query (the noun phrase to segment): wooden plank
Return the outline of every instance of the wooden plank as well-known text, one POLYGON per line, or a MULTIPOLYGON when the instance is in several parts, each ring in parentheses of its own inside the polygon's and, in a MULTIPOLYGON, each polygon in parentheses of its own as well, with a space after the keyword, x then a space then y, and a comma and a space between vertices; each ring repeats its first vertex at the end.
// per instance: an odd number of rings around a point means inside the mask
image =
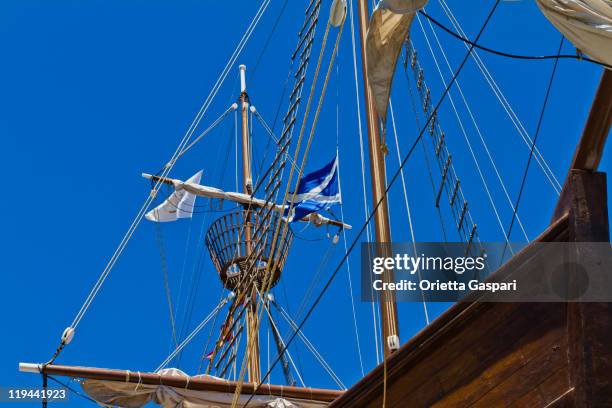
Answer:
MULTIPOLYGON (((500 383, 476 402, 472 405, 465 405, 476 408, 485 408, 501 404, 499 403, 509 404, 518 399, 527 390, 533 389, 540 382, 542 378, 546 378, 549 374, 567 366, 567 340, 564 334, 561 330, 556 330, 539 339, 534 339, 534 342, 539 344, 534 345, 535 350, 530 350, 532 358, 513 373, 504 381, 500 383)), ((560 388, 556 391, 558 395, 562 394, 567 388, 567 384, 560 383, 560 388)))
POLYGON ((582 170, 595 171, 598 167, 612 123, 612 71, 604 69, 602 75, 595 97, 580 140, 576 148, 569 171, 552 218, 553 221, 569 210, 569 196, 568 187, 569 175, 572 170, 582 170))
MULTIPOLYGON (((486 344, 476 346, 478 362, 473 368, 456 361, 457 368, 463 369, 462 375, 470 380, 467 384, 448 390, 446 397, 440 401, 440 406, 447 404, 459 406, 469 406, 494 390, 507 388, 507 382, 535 360, 542 355, 553 353, 565 353, 564 327, 565 319, 565 307, 558 304, 528 304, 521 311, 525 316, 515 318, 518 322, 510 322, 501 330, 495 331, 486 344)), ((518 396, 524 391, 517 387, 514 391, 518 396)), ((444 384, 452 384, 450 377, 444 384)))
MULTIPOLYGON (((537 348, 539 339, 556 339, 564 333, 565 309, 553 304, 491 304, 491 308, 478 314, 478 319, 465 326, 461 332, 446 334, 440 344, 432 344, 427 347, 428 352, 421 361, 417 361, 395 381, 388 383, 387 406, 391 407, 420 406, 434 406, 437 401, 441 402, 441 406, 467 406, 469 401, 474 401, 516 370, 516 368, 542 350, 537 348), (543 334, 547 329, 551 333, 547 336, 543 334), (502 308, 509 309, 511 313, 504 312, 502 308)), ((382 402, 382 394, 368 403, 371 407, 379 406, 382 402)), ((394 372, 388 373, 393 378, 394 372)))
POLYGON ((574 169, 589 170, 593 171, 597 170, 604 148, 606 140, 612 124, 612 70, 604 69, 601 78, 590 112, 585 125, 581 139, 576 149, 570 169, 574 169))
MULTIPOLYGON (((612 348, 610 344, 612 337, 612 303, 570 303, 568 307, 568 321, 567 328, 569 341, 570 373, 571 384, 575 389, 575 407, 600 406, 612 406, 612 348)), ((570 175, 568 186, 570 193, 570 240, 576 242, 609 242, 609 224, 607 210, 607 199, 606 178, 604 173, 594 173, 585 171, 573 170, 570 175)), ((589 255, 583 251, 579 254, 584 262, 589 255)))
POLYGON ((558 408, 572 405, 563 405, 569 402, 573 397, 573 389, 569 385, 569 366, 564 366, 554 372, 531 390, 527 393, 521 396, 510 404, 508 408, 534 408, 547 407, 552 408, 553 406, 558 408), (560 394, 559 390, 564 390, 560 394))
MULTIPOLYGON (((434 359, 434 351, 446 345, 450 346, 455 342, 460 342, 462 337, 472 341, 467 341, 468 346, 473 346, 481 336, 491 336, 495 327, 495 319, 506 317, 515 306, 508 304, 497 304, 494 313, 486 313, 492 309, 493 304, 478 302, 476 296, 469 298, 470 302, 457 303, 450 308, 405 344, 387 360, 387 371, 388 383, 392 383, 409 374, 418 365, 416 384, 423 384, 427 379, 428 373, 434 373, 444 364, 438 360, 434 359), (483 324, 481 332, 472 331, 464 328, 472 325, 478 319, 488 320, 491 324, 488 329, 483 324), (499 313, 504 308, 508 308, 506 313, 499 313)), ((382 365, 379 365, 352 387, 340 398, 331 403, 330 407, 367 407, 371 401, 379 401, 382 396, 384 374, 382 365)), ((545 242, 556 241, 567 238, 568 216, 564 216, 547 228, 534 242, 545 242)), ((499 270, 495 272, 491 278, 496 279, 496 275, 503 275, 511 272, 514 267, 521 264, 521 259, 524 255, 529 253, 532 246, 528 246, 499 270)), ((445 356, 435 358, 451 359, 452 353, 445 356)))

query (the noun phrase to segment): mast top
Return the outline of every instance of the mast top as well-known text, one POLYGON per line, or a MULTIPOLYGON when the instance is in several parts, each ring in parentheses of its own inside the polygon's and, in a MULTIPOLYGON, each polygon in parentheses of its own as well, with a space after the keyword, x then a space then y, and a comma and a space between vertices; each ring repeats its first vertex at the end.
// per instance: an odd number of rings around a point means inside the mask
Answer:
POLYGON ((239 67, 240 73, 241 89, 241 93, 245 93, 246 91, 246 65, 242 64, 239 67))

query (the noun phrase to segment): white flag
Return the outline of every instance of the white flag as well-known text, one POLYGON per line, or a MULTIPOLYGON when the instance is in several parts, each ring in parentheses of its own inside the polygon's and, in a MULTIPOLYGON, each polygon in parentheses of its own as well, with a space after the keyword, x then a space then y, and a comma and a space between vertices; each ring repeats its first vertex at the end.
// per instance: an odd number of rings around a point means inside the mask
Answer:
MULTIPOLYGON (((191 218, 192 216, 196 197, 194 194, 190 193, 180 187, 174 192, 161 204, 147 213, 145 217, 147 220, 155 222, 166 222, 175 221, 180 218, 191 218)), ((188 183, 199 184, 202 174, 202 169, 185 182, 188 183)))

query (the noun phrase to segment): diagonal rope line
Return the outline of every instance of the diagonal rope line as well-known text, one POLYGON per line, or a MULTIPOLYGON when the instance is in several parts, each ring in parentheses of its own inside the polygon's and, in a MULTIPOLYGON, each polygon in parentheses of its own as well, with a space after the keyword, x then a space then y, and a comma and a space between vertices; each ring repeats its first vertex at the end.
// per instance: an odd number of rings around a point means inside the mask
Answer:
MULTIPOLYGON (((368 205, 366 188, 365 165, 364 145, 363 140, 362 120, 358 82, 356 45, 353 1, 349 0, 349 13, 351 28, 351 38, 355 92, 358 126, 360 153, 361 173, 362 191, 364 211, 364 220, 367 220, 369 210, 368 205)), ((380 350, 379 331, 376 308, 373 301, 371 305, 373 329, 374 333, 374 340, 376 355, 376 363, 380 364, 380 350)), ((372 240, 372 233, 369 223, 366 224, 366 238, 370 243, 372 240)), ((347 253, 345 242, 345 254, 347 253)), ((374 297, 372 288, 372 299, 374 297)))
MULTIPOLYGON (((268 317, 272 328, 278 337, 281 346, 283 347, 286 345, 283 341, 282 336, 278 328, 273 319, 269 309, 269 307, 266 303, 264 307, 268 317)), ((302 387, 306 387, 305 383, 301 375, 290 354, 288 349, 284 349, 283 353, 278 353, 280 358, 284 354, 286 354, 293 368, 297 375, 299 380, 302 385, 302 387)))
MULTIPOLYGON (((462 120, 458 112, 451 92, 448 97, 453 111, 458 122, 459 127, 465 139, 468 149, 476 167, 479 176, 482 183, 489 202, 491 206, 499 227, 505 239, 507 240, 507 234, 500 216, 499 211, 496 205, 475 153, 462 120)), ((442 72, 437 58, 434 52, 426 32, 418 15, 417 16, 417 20, 424 35, 425 39, 443 85, 446 86, 446 81, 442 72)), ((459 86, 459 82, 457 80, 457 86, 459 86)))
POLYGON ((298 331, 298 335, 304 343, 309 350, 315 357, 336 384, 343 389, 346 389, 346 387, 338 376, 316 348, 305 335, 302 330, 298 330, 296 322, 292 319, 290 315, 279 305, 275 302, 271 302, 277 309, 285 320, 291 327, 293 329, 298 331))
MULTIPOLYGON (((161 173, 161 177, 167 177, 174 165, 177 157, 189 141, 227 76, 231 67, 240 54, 269 4, 271 0, 264 0, 243 36, 238 44, 209 94, 182 139, 169 162, 173 164, 169 166, 165 167, 161 173)), ((140 222, 143 218, 149 206, 154 199, 162 183, 161 180, 156 182, 151 192, 146 199, 119 245, 96 282, 70 326, 71 328, 76 329, 84 315, 93 301, 107 277, 119 258, 140 222)))
POLYGON ((219 312, 224 305, 228 302, 229 298, 225 298, 208 314, 204 319, 175 349, 155 370, 156 372, 165 367, 174 357, 178 355, 187 344, 196 336, 215 315, 219 312))
MULTIPOLYGON (((302 329, 305 323, 312 314, 315 308, 321 300, 329 288, 333 280, 340 270, 345 261, 346 257, 350 254, 357 244, 360 237, 375 214, 381 204, 386 198, 390 189, 397 179, 401 170, 408 161, 429 125, 432 119, 445 99, 453 84, 465 65, 474 47, 472 45, 461 62, 455 73, 432 111, 423 127, 411 146, 408 152, 395 172, 384 192, 380 200, 377 202, 365 223, 361 227, 356 236, 349 247, 349 251, 340 261, 323 288, 296 329, 286 342, 286 347, 288 347, 297 335, 297 331, 302 329)), ((501 0, 496 0, 486 18, 473 43, 477 43, 491 19, 501 0)), ((262 383, 269 377, 271 371, 279 361, 278 357, 263 378, 261 379, 262 383)), ((245 408, 253 398, 260 387, 258 384, 254 389, 252 394, 243 406, 245 408)))
MULTIPOLYGON (((589 62, 601 66, 605 68, 612 69, 612 65, 607 64, 587 57, 581 53, 578 55, 574 54, 542 55, 526 55, 506 52, 497 50, 477 44, 474 44, 475 48, 500 56, 514 59, 531 60, 564 59, 570 59, 589 62)), ((419 11, 419 13, 427 18, 431 22, 452 36, 466 44, 473 44, 470 40, 453 31, 428 14, 427 14, 424 9, 419 11)))
MULTIPOLYGON (((412 240, 412 244, 415 258, 418 256, 417 251, 416 242, 408 196, 406 183, 403 169, 401 169, 401 179, 403 190, 404 200, 408 218, 409 228, 412 240)), ((391 99, 389 99, 389 105, 392 125, 396 147, 398 162, 401 163, 401 158, 400 149, 396 126, 394 111, 391 99)), ((421 290, 421 295, 426 325, 429 325, 430 322, 424 290, 421 290)), ((421 280, 421 271, 419 267, 417 270, 419 280, 421 280)))
MULTIPOLYGON (((559 59, 555 59, 554 62, 550 78, 541 110, 529 155, 528 158, 523 175, 520 188, 517 197, 515 207, 508 230, 508 237, 510 237, 516 216, 520 203, 522 197, 534 151, 536 146, 536 144, 540 131, 548 101, 554 80, 558 65, 559 59)), ((562 35, 558 50, 558 54, 560 54, 564 43, 564 38, 562 35)), ((506 245, 504 247, 501 258, 502 263, 506 250, 506 245)))
MULTIPOLYGON (((504 182, 489 149, 466 98, 459 81, 457 81, 457 89, 465 106, 477 133, 478 134, 483 146, 500 184, 510 207, 513 212, 515 209, 504 182)), ((430 21, 429 26, 443 57, 449 72, 452 72, 452 68, 442 45, 430 21)), ((426 40, 429 49, 434 59, 442 81, 444 81, 444 77, 439 67, 427 34, 419 16, 417 15, 418 22, 426 40)), ((517 213, 517 221, 527 242, 529 241, 527 234, 517 213)), ((454 103, 451 102, 456 116, 461 123, 461 120, 454 103)), ((462 123, 460 125, 467 142, 467 135, 462 123)), ((475 157, 472 152, 472 154, 475 160, 475 157)), ((453 100, 449 97, 451 101, 453 100)))
MULTIPOLYGON (((488 69, 477 51, 474 49, 471 56, 494 94, 498 100, 525 144, 529 149, 532 141, 529 134, 515 112, 499 86, 488 69)), ((558 196, 562 187, 561 185, 537 147, 534 152, 536 161, 558 196)), ((445 0, 439 0, 439 3, 455 29, 465 36, 463 29, 445 0)), ((466 49, 470 48, 468 44, 464 44, 466 49)))

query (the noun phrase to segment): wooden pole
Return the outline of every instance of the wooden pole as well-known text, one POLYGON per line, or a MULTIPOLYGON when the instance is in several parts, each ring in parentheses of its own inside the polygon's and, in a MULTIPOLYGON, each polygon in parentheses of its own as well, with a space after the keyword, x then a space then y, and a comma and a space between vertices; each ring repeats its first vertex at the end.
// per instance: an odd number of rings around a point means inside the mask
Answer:
POLYGON ((568 187, 573 169, 574 170, 596 171, 602 156, 607 138, 612 124, 612 70, 604 69, 581 138, 576 148, 569 171, 552 218, 551 223, 569 211, 571 204, 571 195, 568 187))
MULTIPOLYGON (((373 204, 375 205, 381 200, 374 218, 375 222, 376 240, 378 244, 386 244, 391 242, 388 209, 385 193, 386 185, 385 160, 381 145, 378 115, 375 111, 367 74, 366 51, 365 47, 369 16, 368 0, 358 0, 363 79, 368 135, 373 204)), ((399 332, 397 316, 397 309, 394 292, 386 291, 382 293, 380 304, 385 357, 396 350, 399 343, 399 332)), ((382 277, 385 282, 393 282, 393 271, 386 271, 382 277)), ((381 245, 379 256, 390 256, 388 245, 381 245)))
MULTIPOLYGON (((259 341, 259 327, 257 309, 256 311, 257 297, 255 285, 246 289, 252 291, 248 295, 250 299, 246 314, 247 338, 248 379, 250 383, 259 383, 261 376, 259 341)), ((240 99, 241 103, 242 129, 242 151, 243 173, 243 188, 245 194, 252 194, 252 185, 251 150, 248 114, 249 110, 249 99, 246 90, 246 65, 240 65, 241 91, 240 99)), ((251 211, 245 208, 244 223, 245 221, 244 235, 246 252, 244 255, 249 258, 251 251, 253 229, 251 223, 251 211)))
MULTIPOLYGON (((238 385, 237 381, 221 380, 208 377, 192 377, 129 371, 87 367, 64 366, 60 365, 25 364, 20 363, 20 371, 38 373, 44 372, 49 375, 55 375, 75 378, 147 384, 152 385, 161 385, 194 390, 233 393, 238 385)), ((257 387, 253 384, 241 384, 243 394, 271 395, 317 401, 330 402, 345 392, 337 390, 263 384, 257 387)))

